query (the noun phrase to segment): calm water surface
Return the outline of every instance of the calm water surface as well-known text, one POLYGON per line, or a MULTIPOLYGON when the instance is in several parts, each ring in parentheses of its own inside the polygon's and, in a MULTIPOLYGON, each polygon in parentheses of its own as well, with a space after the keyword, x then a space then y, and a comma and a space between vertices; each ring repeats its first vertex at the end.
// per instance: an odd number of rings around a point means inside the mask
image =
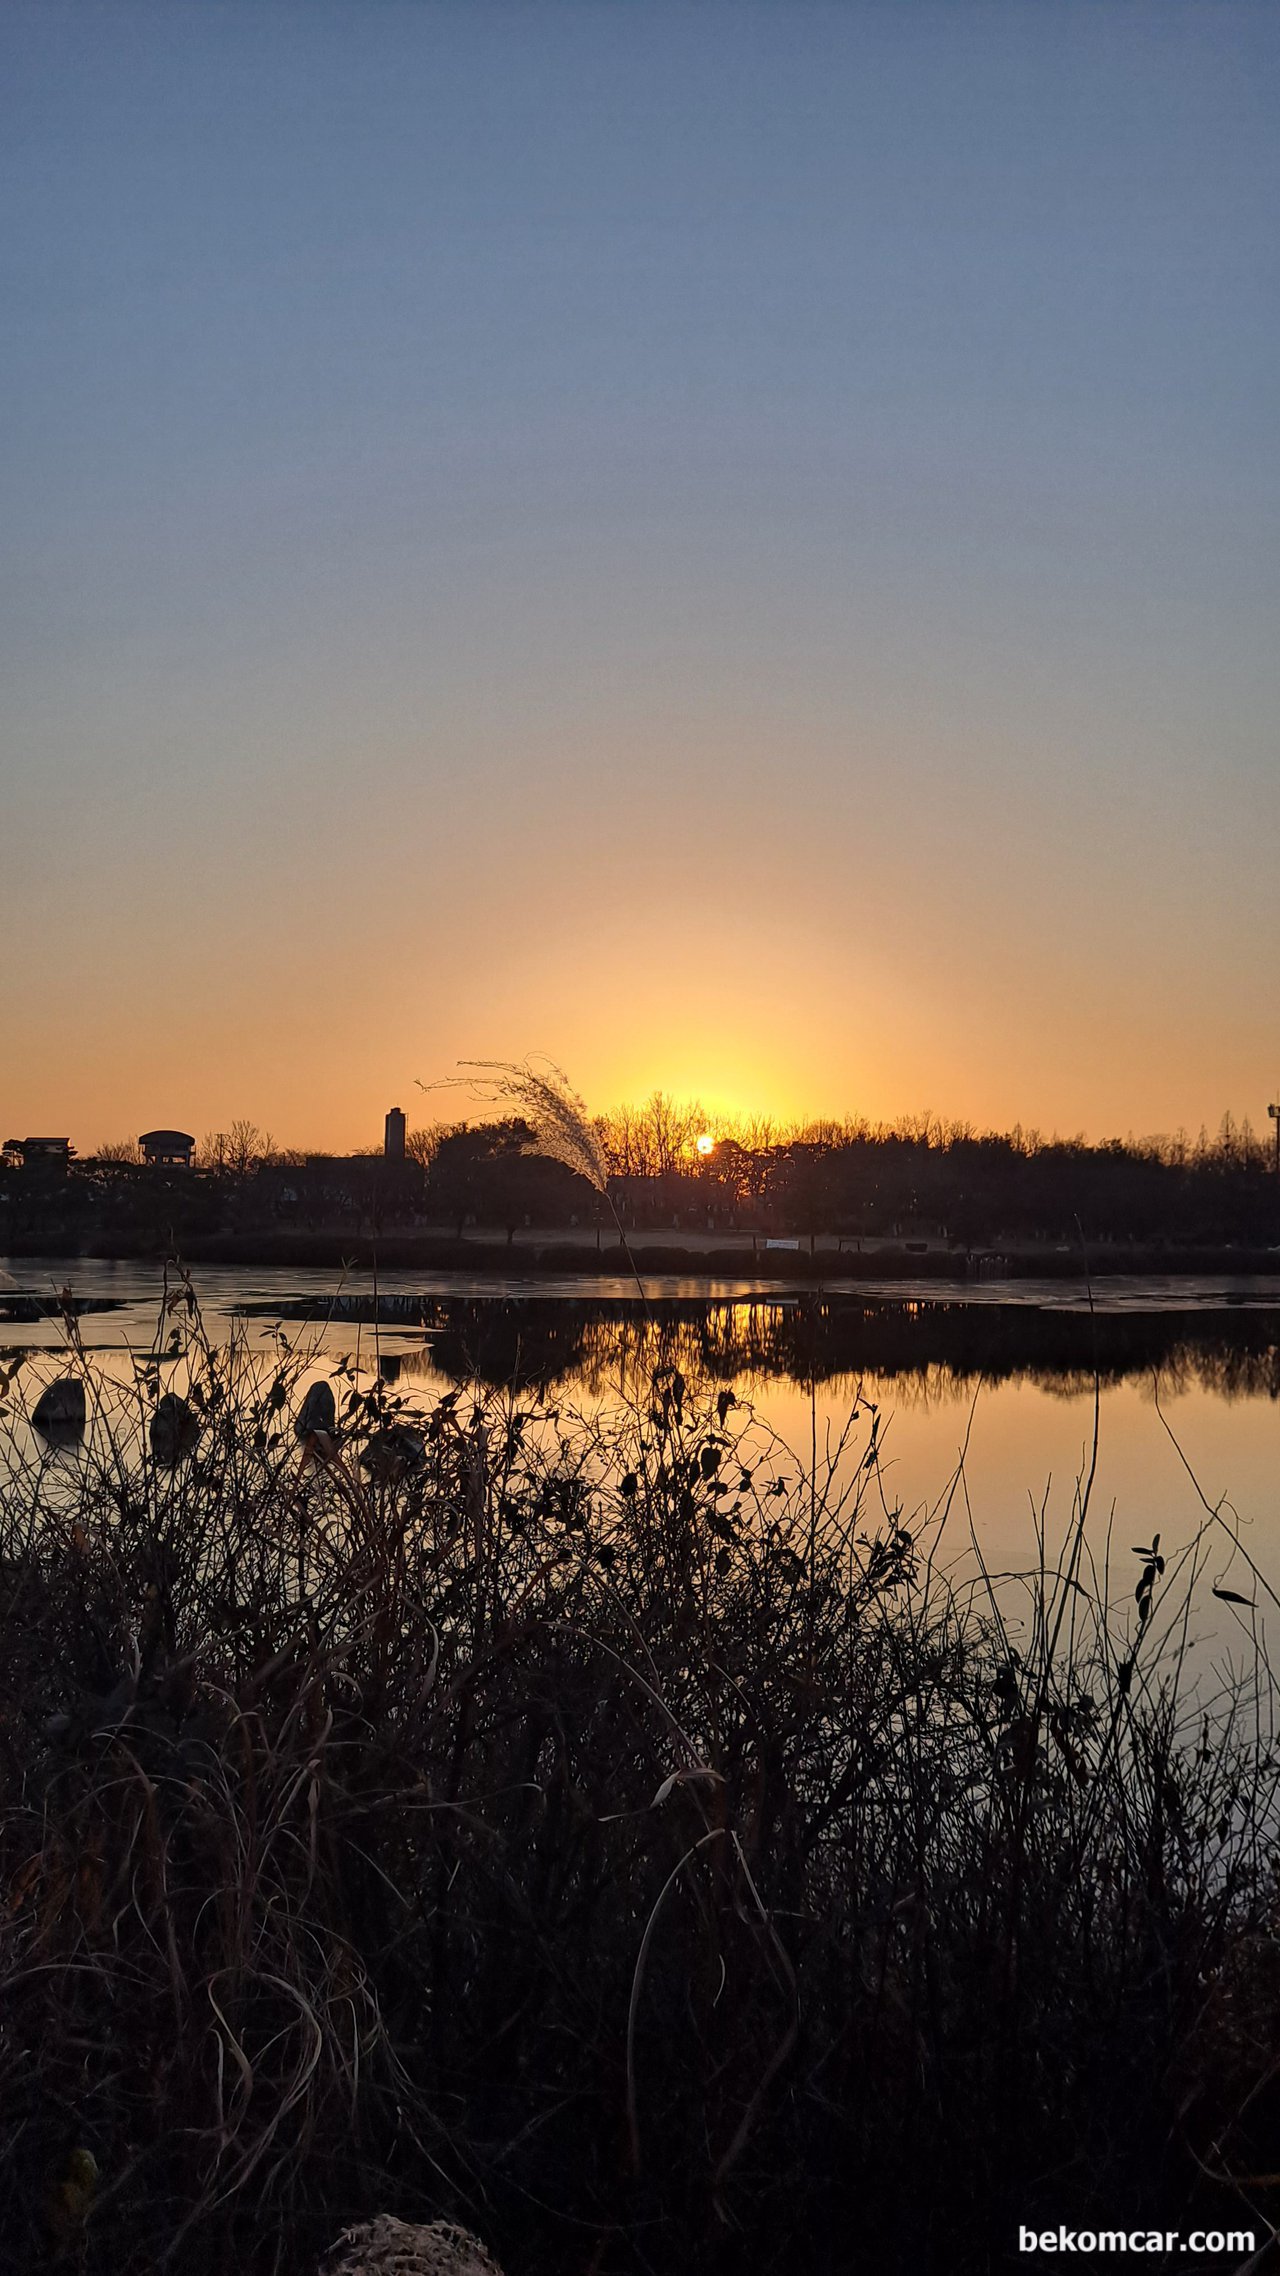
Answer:
MULTIPOLYGON (((1079 1282, 989 1284, 966 1290, 831 1281, 820 1291, 646 1278, 644 1308, 633 1283, 388 1274, 375 1285, 370 1275, 204 1267, 195 1276, 206 1325, 219 1341, 236 1333, 269 1359, 281 1332, 316 1361, 346 1353, 424 1396, 468 1379, 532 1389, 564 1406, 591 1406, 636 1393, 656 1363, 678 1364, 690 1380, 733 1387, 805 1462, 837 1439, 860 1392, 881 1409, 887 1493, 912 1517, 940 1501, 967 1441, 963 1485, 950 1524, 959 1550, 972 1523, 990 1565, 1022 1569, 1034 1551, 1033 1509, 1045 1509, 1051 1539, 1069 1524, 1074 1486, 1091 1454, 1097 1365, 1100 1431, 1091 1538, 1100 1559, 1111 1529, 1113 1570, 1131 1590, 1132 1549, 1160 1531, 1163 1548, 1177 1550, 1205 1518, 1201 1492, 1280 1589, 1280 1280, 1102 1282, 1093 1297, 1079 1282)), ((133 1261, 6 1259, 0 1265, 0 1349, 30 1351, 32 1378, 49 1372, 65 1339, 59 1318, 37 1314, 67 1284, 87 1307, 78 1323, 85 1345, 108 1365, 166 1342, 160 1269, 133 1261)), ((1234 1623, 1264 1616, 1232 1613, 1207 1593, 1214 1581, 1253 1595, 1254 1585, 1224 1525, 1214 1529, 1205 1569, 1205 1623, 1229 1647, 1234 1623)))

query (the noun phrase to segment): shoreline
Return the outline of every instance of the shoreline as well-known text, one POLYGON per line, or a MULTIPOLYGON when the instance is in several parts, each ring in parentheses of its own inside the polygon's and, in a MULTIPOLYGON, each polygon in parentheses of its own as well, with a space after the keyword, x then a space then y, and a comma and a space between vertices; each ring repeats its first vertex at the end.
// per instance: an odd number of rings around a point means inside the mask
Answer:
POLYGON ((102 1262, 180 1262, 184 1265, 444 1273, 466 1278, 541 1279, 552 1273, 589 1282, 633 1277, 633 1263, 641 1278, 677 1276, 684 1280, 757 1282, 762 1290, 780 1284, 817 1289, 839 1282, 928 1281, 940 1289, 972 1290, 996 1281, 1097 1281, 1121 1277, 1280 1278, 1280 1250, 1254 1246, 1017 1244, 970 1250, 901 1241, 837 1247, 832 1235, 789 1249, 739 1241, 665 1241, 639 1234, 628 1254, 616 1241, 603 1245, 558 1236, 515 1241, 421 1233, 343 1234, 290 1231, 207 1234, 176 1244, 119 1236, 61 1243, 48 1237, 8 1241, 5 1253, 12 1262, 25 1257, 102 1262))

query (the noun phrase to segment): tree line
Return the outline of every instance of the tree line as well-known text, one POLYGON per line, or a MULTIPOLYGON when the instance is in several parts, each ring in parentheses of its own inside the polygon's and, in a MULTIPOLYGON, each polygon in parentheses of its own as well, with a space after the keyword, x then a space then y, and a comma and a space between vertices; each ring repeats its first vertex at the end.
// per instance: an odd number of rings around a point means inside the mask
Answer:
MULTIPOLYGON (((1021 1128, 998 1134, 928 1114, 883 1124, 859 1118, 793 1123, 716 1119, 698 1105, 655 1093, 649 1101, 598 1117, 595 1126, 609 1173, 609 1201, 624 1223, 894 1237, 923 1231, 967 1247, 1004 1239, 1179 1241, 1189 1245, 1280 1240, 1280 1183, 1273 1151, 1245 1121, 1225 1114, 1216 1133, 1091 1141, 1021 1128)), ((424 1170, 427 1208, 488 1221, 547 1223, 600 1215, 599 1200, 580 1177, 527 1151, 532 1134, 514 1117, 411 1134, 410 1149, 424 1170)))
POLYGON ((882 1124, 855 1117, 822 1121, 733 1120, 657 1091, 640 1106, 625 1105, 593 1119, 608 1193, 539 1151, 536 1132, 517 1114, 410 1130, 404 1163, 386 1162, 379 1151, 336 1156, 280 1148, 248 1118, 204 1138, 196 1152, 196 1173, 144 1169, 133 1140, 101 1145, 47 1193, 16 1172, 0 1181, 0 1233, 35 1217, 97 1224, 140 1222, 155 1206, 194 1228, 290 1222, 306 1227, 418 1222, 464 1234, 469 1225, 504 1228, 511 1240, 523 1228, 630 1228, 940 1239, 969 1249, 1017 1241, 1271 1245, 1280 1240, 1280 1184, 1273 1148, 1245 1121, 1226 1114, 1215 1133, 1090 1141, 1022 1128, 996 1133, 926 1113, 882 1124))

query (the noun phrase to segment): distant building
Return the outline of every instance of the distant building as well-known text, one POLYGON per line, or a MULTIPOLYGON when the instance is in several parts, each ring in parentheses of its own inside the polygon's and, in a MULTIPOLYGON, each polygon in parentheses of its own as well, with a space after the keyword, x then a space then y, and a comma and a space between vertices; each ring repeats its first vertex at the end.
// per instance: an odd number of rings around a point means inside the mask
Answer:
POLYGON ((399 1107, 394 1107, 386 1113, 384 1133, 384 1158, 389 1162, 403 1163, 406 1156, 406 1116, 399 1107))
POLYGON ((161 1129, 143 1133, 138 1140, 144 1163, 153 1167, 177 1167, 190 1170, 196 1141, 192 1135, 174 1130, 161 1129))
POLYGON ((24 1170, 38 1169, 55 1173, 66 1174, 73 1150, 67 1137, 32 1137, 4 1141, 3 1153, 11 1162, 20 1163, 24 1170))

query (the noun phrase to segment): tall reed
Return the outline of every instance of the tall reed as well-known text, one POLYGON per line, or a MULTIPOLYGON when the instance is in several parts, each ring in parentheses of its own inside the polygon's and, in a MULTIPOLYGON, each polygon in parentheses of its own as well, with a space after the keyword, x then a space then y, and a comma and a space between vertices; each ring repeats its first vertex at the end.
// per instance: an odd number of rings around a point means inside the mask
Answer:
POLYGON ((936 1509, 908 1519, 887 1493, 878 1410, 857 1399, 845 1442, 807 1470, 734 1396, 660 1367, 639 1402, 586 1415, 461 1388, 417 1406, 346 1362, 328 1363, 335 1427, 294 1429, 315 1354, 214 1347, 181 1280, 153 1356, 113 1383, 69 1343, 90 1404, 84 1443, 52 1448, 27 1427, 39 1366, 9 1376, 0 1511, 0 2129, 0 2228, 17 2269, 62 2263, 113 2276, 181 2268, 302 2274, 345 2222, 376 2211, 463 2216, 515 2276, 692 2270, 983 2270, 1003 2265, 1019 2223, 1177 2224, 1194 2209, 1264 2212, 1280 1955, 1273 1933, 1277 1769, 1264 1679, 1194 1698, 1185 1654, 1205 1535, 1169 1558, 1149 1544, 1120 1592, 1079 1513, 1056 1552, 1047 1525, 1018 1583, 985 1574, 962 1538, 963 1469, 936 1509), (165 1461, 150 1426, 165 1396, 187 1402, 195 1441, 165 1461), (72 2185, 85 2151, 97 2181, 72 2185))

